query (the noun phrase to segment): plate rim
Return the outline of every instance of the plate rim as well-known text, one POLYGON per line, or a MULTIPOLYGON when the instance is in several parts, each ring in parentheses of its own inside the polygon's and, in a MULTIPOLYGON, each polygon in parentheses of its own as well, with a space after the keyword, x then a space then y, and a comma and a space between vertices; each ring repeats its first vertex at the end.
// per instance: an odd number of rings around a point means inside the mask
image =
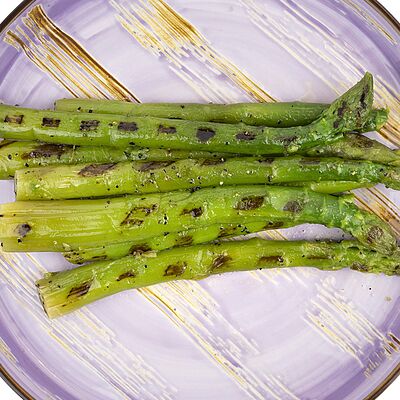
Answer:
MULTIPOLYGON (((11 389, 24 400, 37 400, 28 391, 23 388, 21 384, 17 382, 7 370, 0 363, 0 376, 11 389)), ((400 376, 400 361, 395 368, 384 378, 372 392, 363 399, 365 400, 375 400, 400 376)), ((4 33, 8 27, 37 0, 23 0, 0 24, 0 35, 4 33)), ((362 0, 367 4, 376 10, 385 20, 391 24, 395 31, 400 35, 400 22, 377 0, 362 0)))

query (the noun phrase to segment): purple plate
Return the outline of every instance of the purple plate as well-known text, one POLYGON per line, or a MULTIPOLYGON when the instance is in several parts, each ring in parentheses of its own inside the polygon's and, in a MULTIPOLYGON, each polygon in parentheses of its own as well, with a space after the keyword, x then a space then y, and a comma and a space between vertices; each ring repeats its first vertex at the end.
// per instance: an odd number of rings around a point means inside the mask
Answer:
MULTIPOLYGON (((46 271, 69 267, 59 254, 12 254, 0 253, 0 360, 4 376, 28 399, 96 400, 137 399, 144 400, 191 399, 227 399, 326 400, 375 398, 400 371, 400 278, 366 275, 349 270, 333 273, 320 272, 313 269, 279 270, 218 276, 199 282, 172 283, 120 294, 54 321, 49 321, 44 314, 35 290, 34 281, 46 271)), ((2 26, 0 49, 0 99, 4 102, 32 107, 51 107, 55 99, 70 96, 128 99, 134 101, 230 102, 287 100, 330 101, 355 83, 367 69, 376 76, 376 105, 391 107, 391 121, 382 132, 369 134, 389 145, 399 148, 400 96, 400 26, 376 1, 347 0, 167 0, 38 0, 24 2, 2 26)), ((356 192, 357 202, 387 220, 400 232, 400 197, 398 193, 379 187, 356 192)), ((270 238, 341 238, 342 232, 314 226, 303 226, 294 229, 271 233, 270 238)), ((12 182, 0 182, 0 202, 13 201, 12 182)))

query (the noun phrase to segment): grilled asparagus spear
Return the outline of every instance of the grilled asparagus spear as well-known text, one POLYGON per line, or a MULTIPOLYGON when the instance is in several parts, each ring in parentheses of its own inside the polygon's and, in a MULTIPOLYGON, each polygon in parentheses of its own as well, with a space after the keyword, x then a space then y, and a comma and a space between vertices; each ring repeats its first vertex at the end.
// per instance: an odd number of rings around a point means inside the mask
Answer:
MULTIPOLYGON (((228 158, 234 156, 240 156, 227 153, 215 153, 196 151, 139 148, 130 146, 124 149, 120 148, 87 146, 73 146, 41 143, 35 142, 19 142, 6 140, 0 143, 0 179, 6 179, 14 177, 16 170, 31 167, 51 165, 67 165, 85 163, 114 163, 124 161, 138 161, 142 160, 151 161, 164 161, 190 158, 194 159, 203 158, 228 158)), ((365 160, 387 165, 400 166, 400 151, 392 150, 380 143, 367 137, 356 134, 346 134, 343 138, 332 143, 315 147, 304 152, 304 156, 319 157, 338 157, 346 159, 365 160)))
POLYGON ((80 145, 102 145, 120 147, 131 145, 153 148, 161 148, 251 154, 278 154, 300 152, 320 144, 333 142, 339 139, 343 133, 362 128, 369 119, 372 108, 373 96, 373 77, 368 72, 363 79, 337 100, 312 124, 298 127, 282 128, 254 127, 242 124, 227 124, 142 117, 125 117, 103 114, 87 114, 32 110, 0 105, 0 135, 7 139, 30 140, 38 140, 54 143, 80 145))
POLYGON ((144 103, 140 104, 123 101, 87 99, 60 99, 55 102, 56 111, 122 115, 134 117, 155 117, 162 118, 235 124, 240 123, 256 126, 281 127, 290 127, 310 124, 318 118, 330 106, 326 104, 293 102, 281 103, 248 103, 226 104, 162 103, 144 103))
POLYGON ((82 264, 91 261, 118 259, 130 255, 137 255, 156 252, 170 248, 181 246, 195 245, 215 241, 219 239, 245 235, 273 229, 287 228, 293 225, 290 221, 284 222, 264 221, 245 223, 232 224, 220 224, 208 226, 205 228, 193 229, 180 232, 175 232, 142 240, 138 240, 108 244, 104 242, 104 244, 91 247, 72 250, 64 253, 64 257, 70 262, 74 264, 82 264))
MULTIPOLYGON (((139 104, 123 101, 113 100, 79 99, 63 99, 56 101, 55 106, 56 111, 122 115, 137 117, 141 116, 198 121, 235 124, 242 123, 252 126, 264 126, 280 128, 306 125, 310 124, 320 117, 323 112, 328 108, 330 104, 292 102, 266 103, 213 104, 199 104, 187 103, 183 104, 173 103, 145 103, 139 104)), ((378 109, 373 111, 366 125, 362 128, 363 132, 378 130, 388 121, 388 110, 378 109)))
POLYGON ((79 198, 112 196, 116 195, 164 192, 177 190, 228 185, 259 184, 289 184, 293 182, 350 181, 369 186, 380 182, 393 189, 400 189, 400 167, 392 167, 366 161, 345 160, 340 158, 311 158, 295 156, 294 157, 262 158, 200 159, 196 160, 191 159, 159 162, 125 162, 119 163, 52 166, 25 169, 17 171, 15 176, 17 200, 28 200, 70 199, 79 198))
POLYGON ((109 163, 127 161, 127 160, 134 161, 146 160, 151 161, 164 161, 191 158, 220 158, 225 156, 225 153, 213 153, 198 151, 191 151, 139 148, 131 146, 124 148, 64 145, 33 142, 24 142, 5 140, 0 142, 0 179, 6 179, 14 177, 16 171, 24 168, 37 167, 51 165, 68 165, 86 163, 109 163))
POLYGON ((93 246, 106 240, 110 243, 133 240, 140 240, 173 232, 201 228, 217 224, 243 223, 265 221, 290 223, 319 223, 332 227, 339 227, 348 232, 365 244, 376 250, 389 254, 396 248, 396 239, 389 226, 375 215, 358 209, 349 196, 337 197, 313 192, 307 189, 273 186, 240 186, 234 187, 200 189, 193 193, 185 191, 94 200, 77 200, 26 202, 19 202, 0 205, 0 236, 4 251, 49 251, 58 250, 65 251, 93 246))
POLYGON ((51 319, 64 315, 90 303, 122 291, 182 279, 202 279, 214 274, 272 268, 307 266, 329 271, 333 271, 348 267, 361 272, 382 273, 389 275, 396 275, 400 273, 399 257, 395 256, 390 258, 369 250, 353 241, 347 241, 340 243, 324 243, 276 241, 267 241, 259 239, 252 239, 248 241, 230 242, 193 246, 186 248, 177 248, 163 251, 152 257, 140 256, 123 258, 112 262, 106 261, 90 264, 71 270, 48 274, 36 283, 41 300, 47 314, 51 319))

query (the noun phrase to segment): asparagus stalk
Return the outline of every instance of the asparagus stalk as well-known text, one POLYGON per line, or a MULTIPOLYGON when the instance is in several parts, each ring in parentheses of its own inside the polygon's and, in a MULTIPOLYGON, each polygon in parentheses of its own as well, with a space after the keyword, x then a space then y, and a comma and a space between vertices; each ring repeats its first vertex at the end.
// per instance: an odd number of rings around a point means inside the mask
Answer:
POLYGON ((261 269, 306 266, 313 267, 323 270, 334 271, 349 267, 357 271, 373 273, 384 273, 388 275, 399 275, 399 257, 390 258, 369 250, 353 241, 347 241, 340 243, 284 242, 252 239, 248 241, 232 242, 194 246, 187 248, 177 248, 163 251, 152 257, 140 256, 123 258, 112 262, 106 261, 93 263, 71 270, 47 274, 36 283, 44 309, 50 318, 58 317, 98 300, 125 290, 143 287, 175 280, 202 279, 211 275, 237 271, 245 271, 261 269))
MULTIPOLYGON (((6 140, 0 143, 0 179, 7 179, 14 176, 16 170, 31 167, 51 165, 65 165, 85 163, 114 163, 128 160, 133 161, 164 161, 190 158, 194 159, 203 158, 229 158, 234 154, 224 153, 212 153, 200 151, 192 151, 157 149, 139 148, 130 146, 124 149, 120 148, 87 146, 73 146, 41 143, 35 142, 15 142, 6 140)), ((332 143, 315 147, 304 152, 304 156, 319 157, 340 157, 345 159, 366 160, 388 165, 400 166, 400 151, 392 150, 380 143, 367 137, 355 134, 346 134, 343 138, 332 143)))
POLYGON ((151 253, 179 246, 184 246, 195 245, 215 241, 222 238, 227 238, 274 229, 291 227, 290 220, 285 223, 281 222, 268 221, 259 221, 255 222, 234 224, 224 224, 212 225, 205 228, 187 230, 182 232, 174 232, 164 235, 149 238, 144 240, 123 242, 117 243, 98 245, 91 247, 72 250, 64 253, 64 257, 70 262, 74 264, 81 264, 92 261, 119 259, 128 255, 138 255, 146 253, 151 253))
MULTIPOLYGON (((268 103, 210 104, 149 103, 139 104, 123 101, 113 100, 79 99, 62 99, 55 102, 56 111, 122 115, 134 117, 151 117, 234 124, 241 123, 252 126, 265 126, 279 128, 301 126, 310 124, 320 117, 323 112, 328 108, 330 104, 292 102, 268 103)), ((383 109, 373 110, 367 124, 362 128, 363 132, 378 130, 388 121, 388 111, 383 109)))
MULTIPOLYGON (((130 254, 139 254, 143 252, 148 252, 159 251, 178 246, 198 244, 214 241, 221 238, 234 237, 274 229, 280 229, 287 228, 292 226, 291 221, 281 222, 262 221, 258 222, 252 222, 245 224, 230 224, 209 226, 205 229, 196 229, 159 236, 140 241, 131 241, 118 243, 98 245, 94 247, 82 248, 65 252, 64 256, 70 263, 77 264, 81 264, 92 261, 118 259, 126 256, 130 254)), ((314 191, 327 194, 340 193, 364 187, 366 185, 355 182, 329 181, 322 182, 298 182, 298 187, 306 187, 314 191)), ((291 182, 290 186, 295 185, 291 182)))
POLYGON ((343 138, 333 143, 329 143, 307 150, 306 155, 312 157, 337 157, 356 160, 364 160, 389 165, 400 166, 400 152, 397 150, 392 150, 377 141, 368 138, 368 137, 356 134, 346 134, 343 138))
POLYGON ((209 151, 248 154, 278 154, 299 152, 323 143, 330 143, 340 138, 343 133, 362 128, 368 120, 372 109, 373 93, 373 77, 368 72, 362 80, 337 100, 312 124, 305 126, 286 128, 253 127, 242 124, 226 124, 180 120, 170 120, 150 117, 125 117, 103 114, 79 114, 32 110, 0 105, 0 133, 5 139, 31 140, 39 140, 52 143, 124 147, 131 145, 153 148, 160 148, 209 151))
POLYGON ((222 188, 204 189, 193 192, 175 192, 107 199, 89 200, 69 200, 49 202, 19 202, 0 205, 0 235, 4 251, 48 251, 59 250, 64 251, 91 246, 104 242, 111 243, 133 240, 140 240, 173 232, 202 228, 210 225, 254 222, 266 220, 284 224, 319 223, 331 227, 339 227, 350 233, 361 242, 383 253, 391 254, 396 247, 396 239, 389 226, 375 215, 358 209, 353 203, 352 198, 326 195, 299 188, 272 186, 239 186, 222 188))
MULTIPOLYGON (((70 263, 77 264, 81 264, 93 261, 118 259, 126 256, 130 254, 140 254, 146 252, 150 252, 159 251, 178 246, 200 244, 214 241, 218 239, 245 235, 275 229, 281 229, 291 227, 295 222, 289 220, 284 223, 283 221, 278 222, 264 221, 236 224, 228 224, 208 226, 206 229, 194 229, 155 237, 144 240, 98 245, 94 247, 82 248, 65 252, 64 256, 70 263)), ((299 182, 295 184, 299 187, 308 188, 316 192, 328 194, 340 193, 364 187, 367 185, 354 182, 332 181, 324 181, 322 182, 299 182)), ((294 185, 292 182, 290 186, 294 185)))
POLYGON ((257 184, 289 184, 293 182, 353 181, 368 186, 374 183, 383 183, 388 187, 400 190, 400 168, 363 161, 355 161, 338 158, 310 158, 296 156, 292 157, 266 158, 195 159, 161 162, 129 162, 101 164, 90 164, 51 166, 18 170, 15 176, 17 200, 41 200, 112 196, 126 194, 165 192, 177 190, 228 185, 257 184))
POLYGON ((37 167, 51 165, 68 165, 86 163, 110 163, 126 161, 128 160, 133 161, 145 160, 150 161, 164 161, 191 158, 217 158, 224 157, 226 153, 213 153, 198 151, 190 151, 159 149, 138 148, 130 146, 126 148, 63 145, 32 142, 22 142, 5 140, 0 143, 0 179, 6 179, 14 177, 16 171, 24 168, 37 167))
POLYGON ((133 117, 152 117, 198 121, 235 124, 240 123, 255 126, 264 126, 280 128, 307 125, 316 120, 330 106, 326 104, 293 102, 281 103, 253 103, 217 104, 171 103, 145 103, 139 104, 123 101, 87 99, 62 99, 55 102, 56 111, 122 115, 133 117))

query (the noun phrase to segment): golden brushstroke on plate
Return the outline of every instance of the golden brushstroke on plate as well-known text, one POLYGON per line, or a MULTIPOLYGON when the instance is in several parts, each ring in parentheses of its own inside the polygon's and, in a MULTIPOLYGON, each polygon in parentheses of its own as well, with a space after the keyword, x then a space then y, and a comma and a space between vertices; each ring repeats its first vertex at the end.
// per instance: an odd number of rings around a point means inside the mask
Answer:
POLYGON ((179 330, 184 332, 191 338, 192 342, 206 353, 243 391, 249 398, 262 400, 267 397, 273 399, 280 400, 284 397, 291 400, 300 400, 277 376, 261 374, 254 371, 245 365, 243 356, 256 356, 260 354, 256 345, 230 323, 222 314, 219 306, 207 291, 199 283, 188 281, 180 282, 171 282, 167 285, 158 285, 138 290, 174 324, 179 330), (216 333, 216 325, 219 332, 222 328, 224 333, 223 337, 216 333))
POLYGON ((61 30, 46 14, 43 7, 39 5, 32 8, 26 17, 22 19, 23 25, 8 31, 4 39, 9 44, 17 49, 22 50, 31 61, 42 70, 47 73, 75 97, 85 97, 115 99, 131 101, 138 101, 138 98, 104 68, 97 60, 74 39, 69 35, 61 30))
MULTIPOLYGON (((41 275, 44 270, 43 266, 31 254, 5 253, 0 251, 0 278, 13 288, 13 294, 20 307, 24 308, 28 318, 33 318, 40 328, 43 334, 52 338, 54 342, 48 342, 49 346, 56 343, 75 357, 76 361, 89 368, 108 384, 123 399, 129 399, 140 395, 145 399, 154 399, 151 390, 157 391, 159 400, 172 400, 176 390, 148 364, 139 356, 133 353, 115 338, 115 333, 92 313, 88 310, 78 311, 73 318, 69 319, 67 325, 63 319, 51 321, 43 317, 43 311, 37 296, 36 289, 33 284, 41 275), (118 358, 105 350, 111 342, 115 348, 118 358), (144 387, 143 383, 150 384, 144 387), (86 334, 90 330, 90 335, 86 334)), ((49 369, 47 373, 57 382, 61 378, 57 376, 56 372, 49 369)), ((33 358, 41 355, 33 353, 33 358)))
POLYGON ((317 296, 311 301, 305 315, 305 320, 318 331, 321 335, 357 361, 364 370, 365 376, 369 376, 372 372, 388 358, 391 358, 392 354, 400 352, 400 341, 393 332, 384 333, 359 311, 355 307, 351 300, 348 299, 338 292, 335 286, 335 279, 331 276, 322 281, 318 288, 317 296), (380 349, 373 353, 368 355, 367 363, 365 360, 366 355, 364 352, 366 344, 373 345, 379 342, 380 349))
POLYGON ((206 100, 220 101, 231 90, 226 83, 221 87, 220 83, 221 79, 216 79, 222 74, 228 81, 242 90, 251 98, 258 101, 271 101, 275 100, 252 79, 227 58, 214 48, 201 32, 163 0, 140 0, 135 3, 110 0, 111 4, 117 12, 116 17, 123 27, 145 48, 157 57, 163 55, 171 65, 174 72, 206 100), (187 56, 200 63, 200 68, 187 64, 187 56))

